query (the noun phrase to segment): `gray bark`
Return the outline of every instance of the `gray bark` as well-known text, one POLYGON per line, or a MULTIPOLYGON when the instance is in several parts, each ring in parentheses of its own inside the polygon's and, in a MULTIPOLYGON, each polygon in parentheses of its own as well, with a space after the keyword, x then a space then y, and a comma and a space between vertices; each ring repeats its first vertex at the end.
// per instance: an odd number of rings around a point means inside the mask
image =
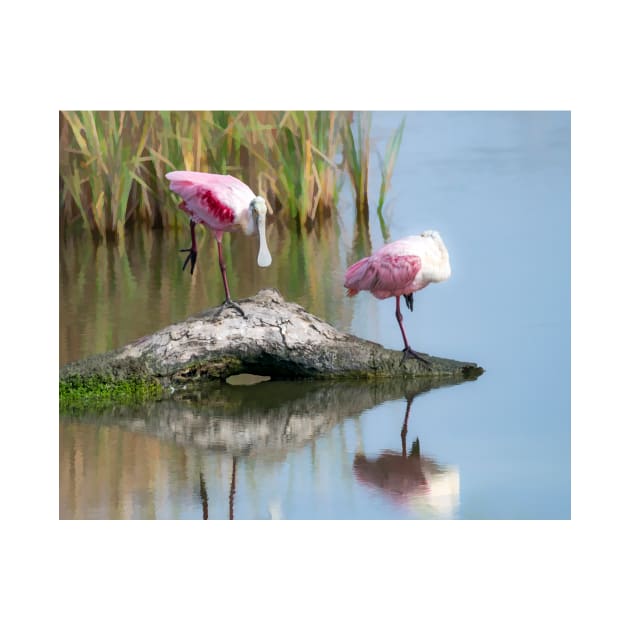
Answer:
POLYGON ((133 342, 117 350, 66 365, 60 371, 60 381, 74 376, 87 377, 92 376, 124 380, 131 378, 157 378, 163 387, 177 390, 184 386, 225 379, 232 375, 245 372, 285 379, 304 378, 327 379, 333 378, 420 377, 435 380, 441 378, 474 378, 484 371, 475 364, 428 356, 428 365, 414 358, 402 359, 402 352, 386 349, 379 345, 340 331, 293 303, 286 302, 275 289, 263 289, 253 297, 238 302, 247 317, 242 317, 232 308, 213 308, 133 342))

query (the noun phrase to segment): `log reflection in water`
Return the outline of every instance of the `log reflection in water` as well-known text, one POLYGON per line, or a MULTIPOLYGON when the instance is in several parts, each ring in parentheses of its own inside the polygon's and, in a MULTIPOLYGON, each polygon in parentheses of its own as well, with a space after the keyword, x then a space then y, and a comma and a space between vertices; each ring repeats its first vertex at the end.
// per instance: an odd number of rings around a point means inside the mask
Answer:
POLYGON ((457 384, 465 379, 456 377, 427 379, 324 382, 318 381, 271 381, 249 386, 244 396, 244 388, 221 385, 191 399, 167 400, 136 407, 120 407, 113 410, 83 413, 76 418, 61 415, 62 421, 96 422, 100 425, 117 426, 129 431, 145 433, 180 445, 225 452, 234 456, 253 455, 280 460, 290 451, 300 448, 348 417, 353 417, 384 402, 404 398, 410 399, 435 387, 457 384))
MULTIPOLYGON (((204 518, 218 518, 221 510, 235 515, 236 486, 248 477, 235 474, 234 458, 241 458, 237 467, 259 465, 256 475, 274 470, 273 466, 330 431, 348 418, 358 418, 363 412, 387 401, 413 397, 435 386, 454 384, 453 380, 435 382, 382 380, 378 381, 314 382, 291 382, 271 381, 243 388, 224 384, 190 400, 171 400, 133 407, 120 407, 76 415, 60 415, 60 518, 155 518, 157 514, 171 514, 172 497, 187 494, 204 518), (216 497, 210 506, 209 494, 216 497)), ((277 519, 284 511, 278 502, 269 507, 269 514, 277 519)), ((409 459, 413 465, 413 447, 409 459)))

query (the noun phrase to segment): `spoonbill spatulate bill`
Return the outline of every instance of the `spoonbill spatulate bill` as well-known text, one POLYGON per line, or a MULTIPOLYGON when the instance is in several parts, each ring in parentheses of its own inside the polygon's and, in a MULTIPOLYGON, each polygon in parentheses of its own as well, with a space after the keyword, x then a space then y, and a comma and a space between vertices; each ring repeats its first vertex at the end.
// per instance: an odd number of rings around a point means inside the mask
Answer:
POLYGON ((182 269, 190 262, 190 270, 192 275, 197 259, 197 248, 195 232, 195 224, 203 224, 212 232, 217 242, 219 262, 226 298, 222 308, 228 306, 235 309, 244 316, 243 310, 231 299, 223 256, 222 241, 223 233, 242 229, 246 234, 251 235, 257 232, 259 239, 259 249, 257 263, 260 267, 268 267, 272 261, 266 239, 266 217, 268 210, 264 199, 256 194, 243 182, 232 176, 189 171, 174 171, 165 174, 170 183, 170 189, 184 199, 178 207, 190 216, 191 247, 180 251, 189 252, 182 269))
POLYGON ((409 236, 385 245, 370 256, 362 259, 355 263, 346 270, 344 283, 348 296, 353 296, 363 290, 371 292, 377 299, 396 298, 396 309, 395 314, 404 340, 403 358, 414 357, 427 364, 426 357, 410 348, 403 324, 403 318, 400 308, 400 297, 404 296, 408 309, 413 312, 413 294, 433 282, 440 282, 450 278, 451 271, 448 251, 439 233, 433 230, 427 230, 418 235, 409 236))

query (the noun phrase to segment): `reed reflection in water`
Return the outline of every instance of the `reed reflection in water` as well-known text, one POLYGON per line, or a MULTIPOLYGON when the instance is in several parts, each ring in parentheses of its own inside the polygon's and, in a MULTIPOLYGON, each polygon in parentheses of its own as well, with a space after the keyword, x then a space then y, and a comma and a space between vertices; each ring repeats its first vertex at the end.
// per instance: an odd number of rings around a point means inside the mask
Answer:
MULTIPOLYGON (((179 250, 190 245, 188 230, 131 230, 117 243, 92 244, 85 233, 65 235, 60 245, 60 365, 97 353, 108 351, 222 302, 224 298, 215 245, 208 230, 198 230, 199 255, 194 275, 182 272, 183 257, 179 250)), ((349 329, 353 314, 345 300, 341 276, 345 263, 342 258, 339 228, 330 221, 304 237, 288 231, 278 222, 270 224, 268 237, 274 264, 266 269, 256 265, 257 245, 241 233, 224 234, 224 254, 233 296, 236 300, 251 296, 264 287, 281 288, 284 299, 301 303, 304 308, 343 329, 349 329)))

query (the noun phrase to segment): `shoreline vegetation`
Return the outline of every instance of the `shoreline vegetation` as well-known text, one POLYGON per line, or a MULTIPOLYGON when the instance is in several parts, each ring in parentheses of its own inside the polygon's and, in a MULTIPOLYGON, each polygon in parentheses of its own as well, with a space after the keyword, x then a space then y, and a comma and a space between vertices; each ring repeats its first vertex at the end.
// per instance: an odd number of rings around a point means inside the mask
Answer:
MULTIPOLYGON (((267 200, 274 213, 269 227, 278 246, 273 256, 281 263, 267 273, 265 284, 281 287, 291 296, 300 296, 304 308, 346 329, 349 314, 342 311, 344 289, 338 278, 319 271, 332 261, 341 269, 338 205, 340 192, 353 194, 355 213, 350 256, 355 261, 371 251, 368 176, 381 178, 373 205, 384 240, 390 237, 383 210, 404 131, 404 118, 385 142, 381 156, 372 137, 372 116, 370 112, 285 111, 269 112, 175 111, 121 112, 63 111, 59 112, 60 205, 60 232, 63 250, 60 260, 60 282, 74 291, 64 311, 73 325, 62 329, 61 365, 94 354, 94 346, 85 347, 86 335, 97 340, 97 354, 125 344, 135 335, 147 334, 145 317, 120 330, 111 328, 125 301, 141 304, 162 327, 180 319, 184 313, 219 302, 219 283, 207 283, 202 291, 180 281, 181 265, 167 256, 187 234, 188 218, 177 210, 178 200, 170 190, 164 174, 172 170, 192 170, 230 174, 244 181, 267 200), (85 233, 90 232, 95 247, 85 247, 85 233), (70 277, 78 272, 81 279, 75 286, 70 277), (164 238, 164 230, 174 230, 175 236, 164 238), (176 296, 177 300, 162 300, 161 295, 176 296), (85 281, 96 272, 97 282, 85 281)), ((76 404, 77 400, 126 400, 155 396, 160 388, 153 379, 131 379, 125 384, 106 379, 67 381, 59 389, 64 403, 76 404)), ((235 252, 249 264, 250 248, 239 249, 240 234, 235 233, 225 240, 226 266, 235 279, 236 295, 252 295, 257 288, 246 275, 233 274, 235 252)), ((214 248, 206 248, 210 266, 216 264, 214 248)))
MULTIPOLYGON (((215 111, 125 112, 62 111, 59 115, 60 161, 60 227, 62 232, 78 223, 87 228, 95 241, 115 241, 124 235, 125 228, 140 225, 153 229, 182 227, 188 223, 183 213, 173 212, 177 205, 164 176, 170 170, 191 170, 229 174, 243 180, 267 200, 280 222, 291 232, 303 233, 328 222, 336 216, 339 193, 344 182, 349 181, 355 200, 356 211, 355 238, 369 243, 368 174, 374 147, 371 135, 371 112, 292 111, 232 112, 215 111)), ((389 235, 382 212, 404 131, 404 119, 390 138, 383 155, 378 155, 381 183, 376 209, 383 236, 389 235)))

